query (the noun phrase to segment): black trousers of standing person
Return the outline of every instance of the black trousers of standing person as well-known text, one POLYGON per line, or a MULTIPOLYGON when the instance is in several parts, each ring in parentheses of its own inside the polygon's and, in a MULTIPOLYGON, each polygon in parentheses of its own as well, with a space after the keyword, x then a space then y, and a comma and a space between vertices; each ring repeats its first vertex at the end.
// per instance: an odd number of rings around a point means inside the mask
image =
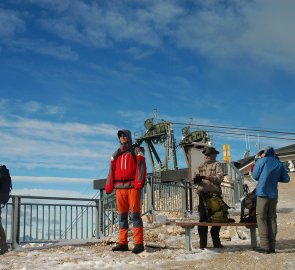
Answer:
MULTIPOLYGON (((208 222, 208 212, 206 208, 206 197, 211 196, 211 194, 207 194, 203 192, 200 192, 199 197, 199 203, 198 207, 199 215, 199 222, 208 222)), ((219 226, 212 226, 210 232, 214 248, 218 248, 222 247, 219 235, 221 227, 219 226)), ((208 228, 208 226, 198 226, 198 230, 200 241, 200 248, 207 248, 208 228)))

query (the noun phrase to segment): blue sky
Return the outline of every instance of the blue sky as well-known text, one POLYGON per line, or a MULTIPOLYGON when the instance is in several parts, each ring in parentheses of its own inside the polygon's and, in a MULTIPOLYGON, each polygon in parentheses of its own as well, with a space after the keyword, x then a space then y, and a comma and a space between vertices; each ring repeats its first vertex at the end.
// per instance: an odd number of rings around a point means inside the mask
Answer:
MULTIPOLYGON (((156 108, 160 119, 175 122, 200 124, 275 130, 294 132, 295 86, 295 47, 294 18, 295 2, 291 0, 228 1, 208 0, 197 1, 169 0, 100 1, 80 0, 2 0, 0 4, 0 133, 1 139, 0 160, 9 167, 14 179, 14 194, 87 197, 95 195, 91 180, 106 177, 111 154, 117 147, 116 131, 125 127, 135 132, 144 131, 143 123, 145 119, 152 117, 156 108)), ((232 159, 241 159, 247 147, 254 154, 258 136, 247 141, 246 136, 234 137, 214 134, 215 146, 220 149, 223 143, 230 143, 232 159)), ((293 141, 263 141, 262 137, 258 142, 279 147, 293 143, 293 141)))

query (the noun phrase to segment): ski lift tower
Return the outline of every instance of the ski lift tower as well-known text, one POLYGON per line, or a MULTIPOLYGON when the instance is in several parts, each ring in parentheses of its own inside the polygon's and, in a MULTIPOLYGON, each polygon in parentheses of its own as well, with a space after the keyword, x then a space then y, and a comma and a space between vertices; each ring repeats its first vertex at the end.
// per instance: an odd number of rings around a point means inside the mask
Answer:
POLYGON ((170 162, 173 160, 173 169, 176 170, 178 169, 177 163, 176 150, 174 134, 173 125, 171 122, 164 121, 164 120, 154 124, 154 118, 150 118, 144 121, 144 125, 147 131, 143 135, 136 138, 136 143, 140 145, 143 142, 145 142, 147 150, 151 163, 153 173, 156 174, 157 172, 168 171, 170 162), (164 163, 161 159, 157 151, 155 146, 159 146, 164 144, 165 150, 165 158, 164 163))

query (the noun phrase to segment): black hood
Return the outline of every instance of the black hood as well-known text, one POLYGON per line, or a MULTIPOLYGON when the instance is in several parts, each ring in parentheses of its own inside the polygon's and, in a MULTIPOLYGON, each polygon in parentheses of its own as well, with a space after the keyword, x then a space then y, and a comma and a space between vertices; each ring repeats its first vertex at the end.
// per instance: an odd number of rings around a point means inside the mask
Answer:
POLYGON ((123 130, 119 130, 117 134, 119 140, 120 140, 120 136, 123 132, 125 134, 128 139, 128 142, 126 146, 127 146, 127 149, 131 147, 132 145, 132 140, 131 133, 130 131, 126 129, 121 129, 123 130))

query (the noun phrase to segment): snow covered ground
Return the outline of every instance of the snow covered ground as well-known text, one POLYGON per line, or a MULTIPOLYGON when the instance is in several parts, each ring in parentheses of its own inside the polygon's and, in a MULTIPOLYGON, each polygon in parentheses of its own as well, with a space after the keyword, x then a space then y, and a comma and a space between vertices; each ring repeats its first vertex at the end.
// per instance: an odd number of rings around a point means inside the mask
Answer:
MULTIPOLYGON (((4 255, 1 259, 1 269, 20 269, 24 270, 33 269, 138 269, 140 266, 140 269, 181 269, 172 265, 180 265, 189 261, 201 262, 213 260, 215 256, 222 254, 222 250, 210 248, 203 250, 197 249, 197 243, 195 243, 196 248, 191 252, 186 252, 183 248, 184 235, 178 235, 159 233, 160 242, 166 242, 165 247, 162 243, 162 249, 160 243, 153 242, 153 246, 159 246, 159 248, 151 247, 147 246, 145 251, 138 255, 133 254, 130 252, 112 252, 107 240, 103 241, 84 243, 80 242, 62 243, 44 247, 29 245, 22 247, 4 255)), ((244 252, 250 249, 248 240, 243 241, 239 246, 240 239, 235 237, 227 248, 227 252, 244 252)), ((163 227, 159 230, 163 231, 163 227)))
MULTIPOLYGON (((250 269, 295 269, 295 208, 294 204, 295 178, 290 184, 280 185, 280 196, 278 208, 278 223, 277 254, 261 254, 251 250, 249 230, 245 228, 223 228, 221 234, 223 238, 222 242, 226 247, 222 249, 213 249, 210 237, 208 249, 202 250, 198 249, 198 235, 195 229, 193 239, 193 251, 189 252, 184 249, 184 229, 174 226, 173 222, 165 224, 151 224, 145 223, 145 239, 146 249, 143 253, 136 255, 129 252, 112 252, 111 249, 116 239, 116 235, 100 240, 62 242, 50 245, 24 245, 0 257, 0 270, 17 269, 23 270, 56 269, 64 270, 73 269, 167 269, 175 270, 180 269, 250 269)), ((132 248, 132 236, 131 234, 130 248, 132 248)))

